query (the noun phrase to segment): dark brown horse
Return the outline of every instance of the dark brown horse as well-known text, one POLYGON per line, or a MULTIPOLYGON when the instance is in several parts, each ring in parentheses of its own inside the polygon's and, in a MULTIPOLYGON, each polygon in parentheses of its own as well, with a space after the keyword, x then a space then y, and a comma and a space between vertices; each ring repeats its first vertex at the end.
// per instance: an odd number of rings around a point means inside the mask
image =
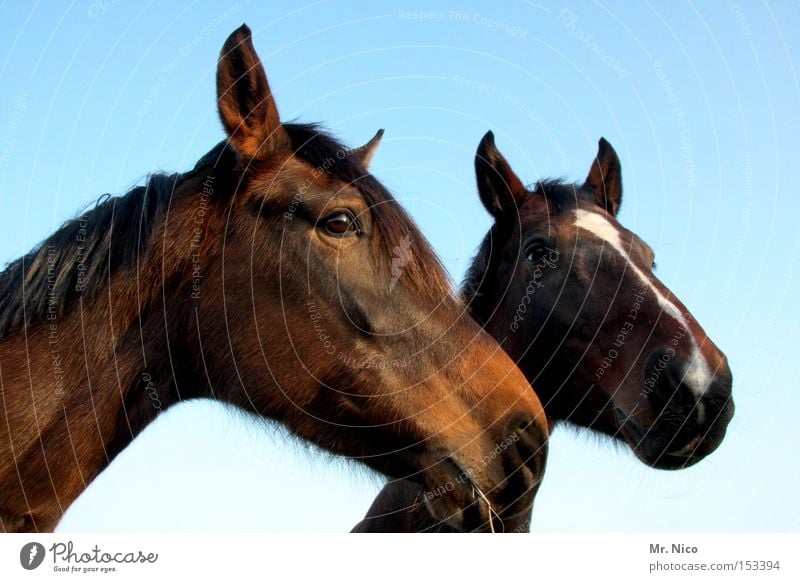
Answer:
POLYGON ((297 435, 333 453, 353 458, 392 477, 414 479, 427 492, 425 506, 458 529, 493 528, 493 517, 527 512, 544 469, 547 426, 541 405, 522 374, 496 342, 467 315, 424 237, 386 189, 363 168, 373 148, 351 152, 312 125, 283 124, 246 26, 232 33, 222 50, 217 73, 218 108, 228 137, 185 174, 151 176, 146 186, 107 200, 66 225, 0 275, 0 531, 48 531, 54 528, 65 509, 130 441, 161 412, 180 400, 209 397, 284 424, 297 435))
MULTIPOLYGON (((734 410, 731 392, 732 377, 726 359, 687 310, 654 274, 654 250, 616 220, 622 197, 620 162, 611 145, 601 138, 597 157, 583 185, 541 181, 531 190, 525 187, 496 147, 491 132, 481 141, 475 160, 480 199, 495 220, 467 274, 463 292, 474 317, 503 345, 531 382, 544 405, 551 424, 563 420, 623 440, 643 463, 662 469, 679 469, 696 463, 715 450, 722 440, 734 410)), ((422 512, 414 501, 420 494, 416 484, 396 481, 383 490, 355 531, 440 531, 449 529, 422 512)))

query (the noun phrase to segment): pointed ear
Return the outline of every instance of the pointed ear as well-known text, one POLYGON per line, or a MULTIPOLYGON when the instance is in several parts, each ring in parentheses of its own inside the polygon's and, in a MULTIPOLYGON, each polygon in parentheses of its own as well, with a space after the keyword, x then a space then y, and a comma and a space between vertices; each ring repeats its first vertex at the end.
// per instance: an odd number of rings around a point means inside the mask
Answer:
POLYGON ((242 25, 229 36, 223 47, 219 58, 217 72, 217 97, 219 114, 231 144, 246 158, 265 158, 289 147, 288 137, 280 122, 278 111, 268 83, 264 69, 252 43, 251 31, 246 25, 242 25))
POLYGON ((622 193, 621 170, 619 159, 614 149, 605 139, 600 138, 597 157, 593 163, 585 183, 584 187, 593 191, 596 203, 614 216, 618 213, 621 203, 622 193))
POLYGON ((384 133, 384 129, 379 129, 375 135, 365 144, 357 148, 348 150, 347 155, 354 161, 360 165, 366 170, 368 169, 372 158, 378 147, 384 133))
POLYGON ((527 195, 527 190, 495 145, 493 132, 489 131, 482 139, 476 152, 475 165, 479 195, 483 204, 489 213, 497 219, 506 214, 515 213, 527 195))

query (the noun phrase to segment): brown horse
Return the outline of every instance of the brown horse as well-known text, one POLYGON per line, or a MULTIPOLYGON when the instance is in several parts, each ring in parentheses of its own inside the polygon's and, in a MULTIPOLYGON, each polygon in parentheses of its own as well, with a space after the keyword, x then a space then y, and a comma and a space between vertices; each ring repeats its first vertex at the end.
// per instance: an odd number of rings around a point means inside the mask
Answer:
POLYGON ((285 425, 290 431, 330 452, 352 458, 392 477, 414 479, 427 493, 425 506, 457 529, 493 528, 493 516, 528 511, 544 469, 547 426, 541 405, 522 374, 496 342, 467 315, 424 237, 386 189, 364 169, 373 147, 351 152, 315 126, 282 123, 246 25, 232 33, 223 47, 217 70, 218 109, 228 137, 185 174, 151 176, 146 186, 107 200, 65 226, 0 274, 0 529, 7 531, 52 531, 66 508, 129 442, 166 407, 189 398, 210 397, 285 425), (399 265, 397 248, 407 251, 399 265))
MULTIPOLYGON (((601 138, 597 157, 583 185, 541 181, 531 190, 525 187, 496 147, 491 131, 482 140, 475 159, 480 199, 495 220, 466 276, 463 291, 473 316, 492 334, 516 361, 539 395, 551 424, 565 420, 624 441, 645 464, 662 469, 679 469, 696 463, 718 448, 734 410, 731 392, 732 377, 726 359, 680 301, 654 276, 654 250, 616 220, 622 197, 620 162, 611 145, 601 138)), ((354 531, 441 531, 449 529, 418 510, 413 502, 419 494, 416 484, 399 482, 387 485, 354 531)))

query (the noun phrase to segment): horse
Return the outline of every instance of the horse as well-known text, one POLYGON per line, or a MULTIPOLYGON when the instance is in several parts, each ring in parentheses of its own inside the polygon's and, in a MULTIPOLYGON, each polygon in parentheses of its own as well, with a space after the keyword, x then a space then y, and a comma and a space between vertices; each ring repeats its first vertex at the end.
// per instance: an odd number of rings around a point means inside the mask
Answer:
MULTIPOLYGON (((562 421, 592 430, 626 444, 638 459, 654 468, 672 470, 692 466, 714 451, 721 443, 734 412, 731 372, 726 358, 684 306, 654 273, 655 259, 652 248, 616 220, 622 200, 621 164, 614 149, 604 138, 599 139, 598 153, 583 184, 570 184, 556 180, 544 180, 527 189, 496 146, 491 131, 481 141, 474 160, 481 202, 494 220, 465 276, 461 291, 473 317, 508 351, 535 389, 544 406, 551 427, 562 421)), ((407 481, 390 482, 380 493, 354 532, 417 531, 449 531, 453 529, 418 510, 419 487, 407 481)))
POLYGON ((210 398, 275 424, 326 452, 351 459, 393 478, 409 478, 423 486, 429 511, 458 529, 492 528, 495 518, 529 509, 545 467, 547 424, 541 404, 525 378, 497 343, 471 319, 422 233, 392 195, 365 167, 376 143, 351 151, 315 124, 283 123, 246 24, 228 36, 219 58, 216 79, 218 112, 227 136, 185 173, 157 174, 123 196, 102 198, 92 209, 67 223, 0 274, 0 529, 7 532, 51 532, 70 503, 151 421, 174 404, 194 398, 210 398), (406 250, 399 266, 397 248, 406 250))

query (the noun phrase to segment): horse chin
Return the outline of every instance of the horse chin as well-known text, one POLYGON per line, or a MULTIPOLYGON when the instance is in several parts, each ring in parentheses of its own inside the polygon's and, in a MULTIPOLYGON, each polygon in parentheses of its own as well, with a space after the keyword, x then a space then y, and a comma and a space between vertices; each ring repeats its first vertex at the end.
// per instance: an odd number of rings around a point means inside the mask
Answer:
POLYGON ((687 468, 696 464, 714 451, 722 441, 724 434, 716 437, 709 435, 704 436, 699 434, 679 446, 671 447, 675 435, 668 430, 664 430, 657 424, 645 428, 617 407, 615 413, 617 427, 617 436, 627 444, 638 459, 650 467, 663 470, 677 470, 687 468))
POLYGON ((424 477, 424 484, 425 490, 422 500, 430 514, 439 522, 458 531, 467 532, 488 530, 490 521, 489 509, 486 504, 484 498, 478 493, 479 489, 475 486, 469 477, 454 460, 447 458, 426 471, 424 477))
POLYGON ((439 497, 432 497, 426 493, 425 498, 425 506, 432 516, 439 522, 457 531, 464 532, 472 532, 491 531, 489 510, 486 504, 478 497, 467 500, 462 495, 460 499, 450 499, 439 497))

